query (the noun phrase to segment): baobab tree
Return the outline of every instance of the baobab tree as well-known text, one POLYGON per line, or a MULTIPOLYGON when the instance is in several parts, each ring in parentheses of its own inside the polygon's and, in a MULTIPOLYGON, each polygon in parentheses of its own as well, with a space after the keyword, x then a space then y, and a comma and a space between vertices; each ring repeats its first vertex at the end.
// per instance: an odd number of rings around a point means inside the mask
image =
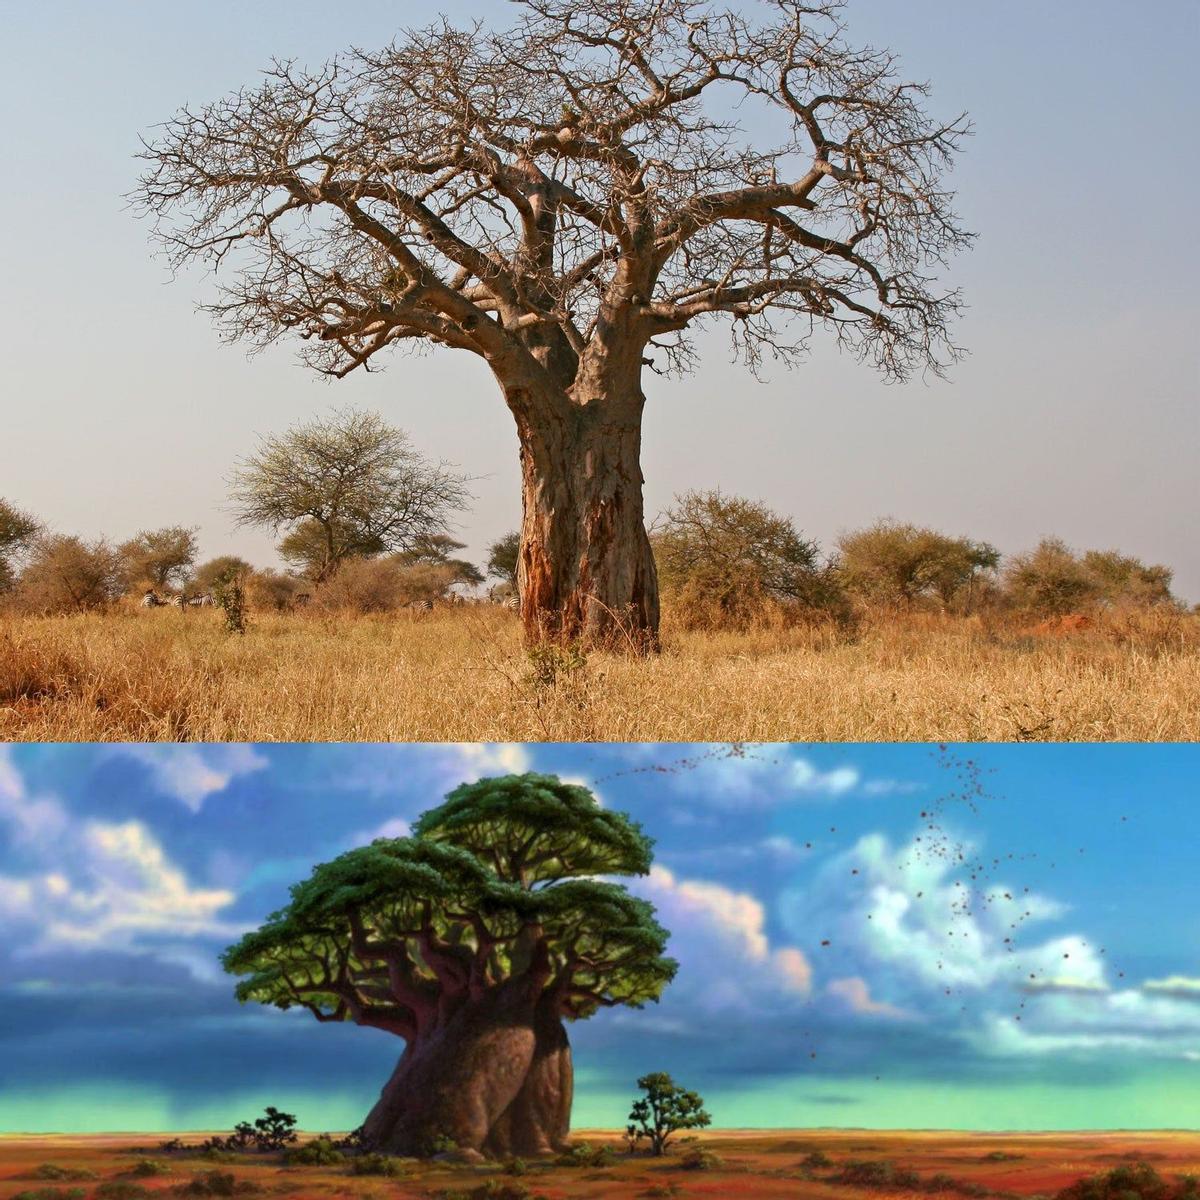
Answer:
POLYGON ((656 644, 658 601, 654 561, 644 525, 640 452, 645 372, 683 373, 695 363, 695 332, 714 319, 729 319, 735 349, 752 371, 766 358, 798 361, 818 329, 895 381, 923 368, 940 372, 958 353, 949 333, 959 296, 938 283, 937 270, 971 238, 959 223, 943 176, 969 127, 962 116, 940 121, 925 111, 926 85, 902 81, 890 52, 853 47, 844 34, 841 0, 770 0, 726 9, 708 0, 515 0, 519 19, 505 31, 440 23, 404 34, 380 52, 353 50, 314 70, 276 61, 262 83, 199 109, 184 109, 146 140, 136 201, 153 216, 158 240, 175 267, 200 259, 220 268, 220 296, 209 306, 227 336, 260 345, 295 334, 305 362, 334 377, 372 368, 393 348, 427 342, 471 352, 487 362, 517 426, 523 484, 519 585, 528 635, 603 638, 620 622, 626 643, 656 644))
POLYGON ((494 1156, 544 1154, 563 1148, 569 1129, 573 1082, 570 1048, 564 1022, 588 1018, 604 1006, 639 1006, 656 999, 675 973, 676 963, 664 955, 667 933, 655 922, 653 906, 602 876, 646 874, 651 862, 651 842, 627 816, 602 809, 587 788, 528 773, 464 784, 415 823, 412 837, 377 840, 322 865, 292 890, 291 904, 226 952, 223 965, 243 978, 236 991, 240 1000, 309 1010, 320 1022, 350 1021, 403 1038, 408 1045, 363 1127, 363 1140, 372 1149, 406 1155, 425 1155, 450 1138, 461 1150, 494 1156))

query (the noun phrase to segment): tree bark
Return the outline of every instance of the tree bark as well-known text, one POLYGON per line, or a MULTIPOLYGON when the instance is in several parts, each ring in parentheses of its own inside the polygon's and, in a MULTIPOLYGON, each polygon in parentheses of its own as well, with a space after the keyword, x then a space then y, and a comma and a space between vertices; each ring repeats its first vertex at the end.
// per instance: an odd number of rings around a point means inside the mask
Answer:
POLYGON ((460 1150, 498 1156, 517 1154, 532 1156, 551 1153, 562 1147, 569 1127, 572 1072, 569 1047, 561 1019, 546 1007, 510 994, 466 1004, 437 1030, 410 1043, 364 1124, 364 1142, 374 1150, 393 1154, 422 1156, 429 1153, 439 1138, 451 1138, 460 1150))
POLYGON ((575 641, 647 653, 658 649, 659 606, 656 570, 644 520, 643 479, 640 462, 643 397, 635 384, 635 391, 614 397, 610 394, 581 403, 577 395, 528 411, 517 411, 523 491, 523 520, 518 575, 522 619, 527 641, 575 641))

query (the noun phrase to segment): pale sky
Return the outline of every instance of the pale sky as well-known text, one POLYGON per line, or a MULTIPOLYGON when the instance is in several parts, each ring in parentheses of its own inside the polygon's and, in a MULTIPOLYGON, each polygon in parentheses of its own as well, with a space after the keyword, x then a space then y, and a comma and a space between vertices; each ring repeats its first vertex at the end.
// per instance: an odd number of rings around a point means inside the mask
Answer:
MULTIPOLYGON (((981 240, 951 267, 970 307, 956 334, 972 355, 943 382, 891 387, 823 343, 799 370, 772 369, 760 385, 730 363, 724 331, 706 338, 701 373, 678 383, 649 378, 644 460, 651 515, 684 488, 716 486, 766 501, 827 547, 840 532, 888 515, 987 540, 1012 553, 1053 532, 1079 548, 1119 548, 1174 567, 1179 594, 1200 601, 1200 554, 1196 541, 1198 412, 1195 198, 1197 186, 1195 55, 1200 47, 1200 7, 1190 0, 1160 0, 1140 12, 1111 0, 1013 0, 1005 5, 931 0, 849 0, 851 38, 896 49, 908 76, 932 80, 935 112, 970 111, 977 129, 955 174, 962 214, 981 240)), ((478 559, 487 542, 517 525, 520 506, 514 430, 494 383, 476 360, 448 351, 394 360, 385 373, 331 384, 304 371, 288 345, 248 362, 242 347, 224 347, 195 305, 207 292, 199 275, 172 282, 122 198, 137 178, 137 136, 184 104, 201 104, 252 80, 273 55, 315 63, 352 44, 374 47, 437 12, 507 23, 510 7, 495 0, 365 1, 350 7, 309 0, 156 4, 123 0, 0 2, 0 98, 4 106, 5 187, 0 190, 0 322, 5 334, 0 433, 0 493, 62 531, 125 537, 142 527, 199 525, 204 556, 234 551, 265 565, 274 560, 270 534, 233 530, 222 480, 263 434, 339 405, 374 408, 410 432, 418 447, 477 476, 475 506, 459 530, 478 559)))

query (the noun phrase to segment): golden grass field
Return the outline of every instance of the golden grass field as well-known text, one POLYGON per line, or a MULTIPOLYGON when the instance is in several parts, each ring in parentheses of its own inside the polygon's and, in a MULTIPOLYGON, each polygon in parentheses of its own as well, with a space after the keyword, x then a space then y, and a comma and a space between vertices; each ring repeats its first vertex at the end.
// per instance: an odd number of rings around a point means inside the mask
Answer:
POLYGON ((46 618, 0 615, 0 741, 200 740, 205 741, 746 741, 1193 740, 1200 737, 1200 617, 1178 613, 1109 615, 1071 634, 1039 633, 1015 618, 956 617, 919 614, 867 617, 853 633, 830 626, 720 633, 681 631, 664 622, 664 653, 652 659, 593 653, 585 661, 555 653, 534 664, 522 648, 517 619, 504 611, 485 606, 379 616, 255 615, 245 636, 226 634, 219 612, 133 609, 46 618))
POLYGON ((609 1144, 615 1152, 610 1166, 568 1167, 533 1161, 521 1176, 505 1175, 497 1164, 473 1166, 403 1160, 398 1178, 352 1176, 347 1166, 288 1167, 276 1156, 243 1155, 217 1166, 197 1158, 156 1156, 167 1172, 141 1178, 131 1173, 140 1156, 133 1146, 153 1147, 155 1135, 49 1136, 0 1136, 0 1200, 29 1195, 30 1200, 164 1200, 168 1197, 223 1194, 301 1197, 362 1197, 371 1200, 613 1200, 626 1197, 790 1198, 794 1200, 860 1200, 881 1195, 896 1200, 935 1196, 958 1200, 965 1196, 1000 1198, 1050 1197, 1082 1177, 1105 1173, 1122 1164, 1147 1162, 1168 1182, 1200 1170, 1200 1135, 1179 1133, 1125 1133, 1008 1135, 855 1131, 710 1132, 695 1140, 721 1160, 703 1171, 684 1167, 684 1146, 662 1159, 625 1155, 613 1134, 580 1133, 593 1148, 609 1144), (919 1173, 919 1185, 872 1188, 834 1181, 847 1162, 882 1161, 919 1173), (211 1170, 222 1172, 231 1191, 211 1191, 211 1170), (80 1175, 47 1183, 47 1166, 80 1175), (805 1159, 818 1151, 828 1161, 814 1169, 805 1159))

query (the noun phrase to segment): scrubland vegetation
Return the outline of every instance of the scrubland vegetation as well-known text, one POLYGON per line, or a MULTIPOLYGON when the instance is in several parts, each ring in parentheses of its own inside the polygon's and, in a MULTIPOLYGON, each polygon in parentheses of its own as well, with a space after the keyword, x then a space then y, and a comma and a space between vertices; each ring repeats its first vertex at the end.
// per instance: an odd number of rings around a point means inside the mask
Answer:
POLYGON ((857 1200, 877 1196, 921 1195, 998 1200, 1194 1200, 1200 1168, 1200 1140, 1193 1134, 1142 1133, 1019 1135, 806 1130, 745 1132, 723 1131, 694 1134, 667 1155, 630 1154, 614 1132, 582 1131, 572 1153, 546 1160, 463 1163, 451 1151, 432 1160, 388 1159, 388 1170, 356 1171, 363 1156, 338 1151, 303 1154, 311 1146, 334 1147, 339 1139, 306 1137, 297 1147, 276 1153, 211 1151, 190 1134, 171 1151, 150 1157, 127 1136, 0 1138, 0 1200, 167 1200, 179 1196, 344 1196, 399 1200, 611 1200, 616 1198, 730 1196, 824 1200, 857 1200))
POLYGON ((372 616, 253 613, 245 636, 227 635, 218 612, 147 611, 120 605, 108 611, 39 618, 0 616, 0 740, 748 740, 1184 740, 1197 736, 1200 687, 1200 619, 1174 611, 1103 612, 1087 627, 1064 634, 1037 631, 1027 618, 1000 615, 868 614, 850 628, 832 621, 717 631, 684 628, 668 608, 662 654, 651 659, 549 646, 528 651, 516 616, 491 606, 372 616))
POLYGON ((889 520, 844 535, 825 553, 784 517, 755 502, 711 491, 679 496, 651 531, 663 594, 662 653, 649 655, 633 636, 597 646, 530 639, 515 613, 492 601, 516 595, 517 536, 499 539, 479 567, 457 556, 462 546, 448 534, 427 527, 397 550, 343 554, 333 566, 319 555, 317 569, 263 570, 228 555, 198 565, 194 531, 184 528, 149 529, 119 545, 42 532, 36 520, 6 505, 0 514, 15 533, 0 549, 0 739, 67 740, 1124 740, 1189 740, 1200 732, 1200 616, 1171 595, 1171 570, 1114 550, 1077 552, 1053 537, 1007 559, 989 544, 889 520), (156 598, 212 596, 213 608, 142 607, 147 591, 156 598))

